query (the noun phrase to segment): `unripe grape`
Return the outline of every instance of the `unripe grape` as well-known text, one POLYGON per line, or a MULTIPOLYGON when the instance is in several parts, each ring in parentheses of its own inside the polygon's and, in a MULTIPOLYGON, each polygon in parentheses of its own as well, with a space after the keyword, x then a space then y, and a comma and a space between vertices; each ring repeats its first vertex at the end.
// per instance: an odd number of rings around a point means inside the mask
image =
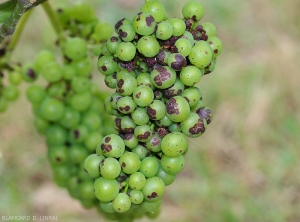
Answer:
POLYGON ((160 48, 160 46, 158 42, 155 37, 151 36, 142 36, 144 37, 140 38, 137 44, 137 47, 138 51, 146 57, 154 57, 158 52, 160 48))
POLYGON ((106 202, 112 201, 112 200, 116 198, 119 193, 119 186, 117 181, 115 180, 109 180, 102 177, 99 177, 94 183, 95 196, 101 201, 106 202))
POLYGON ((64 48, 64 52, 66 56, 72 60, 77 60, 81 59, 86 55, 87 51, 87 46, 86 42, 82 39, 78 37, 73 37, 75 38, 68 38, 65 44, 64 48))
POLYGON ((202 5, 199 2, 195 1, 190 1, 185 4, 182 9, 182 13, 185 19, 191 19, 195 21, 198 21, 202 19, 204 15, 204 9, 202 5))
POLYGON ((154 17, 149 13, 147 12, 140 12, 133 18, 132 25, 137 33, 144 36, 150 35, 154 32, 156 24, 154 17))

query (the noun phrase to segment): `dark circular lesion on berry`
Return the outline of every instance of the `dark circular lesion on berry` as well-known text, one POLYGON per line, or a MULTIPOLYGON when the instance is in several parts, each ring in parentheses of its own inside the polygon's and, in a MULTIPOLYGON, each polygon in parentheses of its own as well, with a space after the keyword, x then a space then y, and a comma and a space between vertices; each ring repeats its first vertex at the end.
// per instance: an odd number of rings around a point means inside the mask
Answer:
POLYGON ((109 136, 105 138, 105 142, 107 143, 111 140, 111 136, 110 138, 109 136))
POLYGON ((189 131, 192 135, 196 135, 200 133, 204 133, 205 129, 205 125, 204 124, 203 119, 199 118, 197 122, 194 126, 189 129, 189 131))
POLYGON ((120 118, 116 118, 115 121, 116 126, 120 131, 121 125, 121 119, 120 118))
POLYGON ((140 21, 141 17, 140 14, 141 16, 142 12, 139 12, 137 15, 136 21, 140 21))
POLYGON ((126 19, 124 18, 120 20, 115 24, 115 28, 116 30, 119 29, 120 26, 123 25, 123 21, 126 19))
POLYGON ((27 71, 26 75, 32 79, 35 79, 36 78, 36 74, 34 70, 30 68, 27 70, 27 71))
POLYGON ((156 110, 154 109, 149 106, 147 108, 147 112, 148 116, 152 119, 155 119, 156 117, 156 110))
POLYGON ((186 66, 187 63, 185 57, 180 54, 175 54, 175 61, 171 63, 171 68, 177 71, 182 70, 182 68, 186 66))
POLYGON ((133 138, 133 134, 131 133, 127 133, 129 134, 124 134, 123 137, 124 140, 131 140, 133 138))
POLYGON ((163 138, 163 137, 169 133, 169 132, 166 128, 160 127, 162 128, 158 128, 158 133, 159 137, 163 138))
POLYGON ((176 101, 176 99, 172 98, 170 98, 166 105, 166 109, 167 113, 171 115, 173 114, 177 115, 179 114, 179 110, 178 105, 176 101))
POLYGON ((216 55, 218 53, 218 49, 215 49, 214 52, 216 55))
POLYGON ((164 81, 166 81, 171 78, 171 74, 168 72, 166 68, 160 65, 156 65, 154 69, 158 71, 158 73, 154 78, 155 83, 159 86, 161 86, 164 81))
POLYGON ((104 71, 107 71, 107 67, 104 65, 102 67, 101 65, 101 69, 104 71))
POLYGON ((161 65, 167 65, 166 60, 165 62, 167 54, 164 50, 159 50, 158 54, 156 56, 157 63, 161 65))
POLYGON ((128 112, 130 110, 130 106, 126 105, 124 108, 124 110, 128 112))
POLYGON ((136 98, 140 98, 141 92, 139 92, 136 94, 136 98))
POLYGON ((168 99, 169 99, 174 96, 178 94, 176 92, 175 94, 175 89, 167 89, 163 91, 163 95, 168 99))
POLYGON ((118 42, 118 38, 115 36, 114 36, 110 38, 110 41, 113 42, 118 42))
POLYGON ((112 150, 112 146, 110 144, 106 144, 102 143, 101 146, 102 151, 108 152, 112 150))
POLYGON ((146 22, 147 26, 151 26, 154 21, 155 21, 153 16, 149 15, 151 16, 146 17, 145 21, 146 19, 146 22))
POLYGON ((212 113, 211 109, 210 109, 206 107, 202 107, 200 108, 195 111, 201 119, 205 119, 208 125, 209 123, 210 125, 212 118, 212 113))
POLYGON ((126 163, 124 162, 122 162, 121 167, 124 168, 126 167, 126 163))
POLYGON ((56 157, 56 161, 59 162, 61 162, 61 158, 60 157, 56 157))
POLYGON ((145 140, 149 138, 151 134, 149 131, 147 131, 143 134, 140 134, 136 137, 140 140, 145 140))
POLYGON ((188 101, 186 102, 190 102, 189 98, 185 96, 183 97, 188 101))
POLYGON ((117 84, 117 85, 120 89, 123 85, 124 83, 124 80, 122 79, 120 79, 117 84))
POLYGON ((160 139, 156 137, 154 137, 151 141, 151 145, 154 146, 158 146, 160 143, 160 139))
POLYGON ((78 130, 74 130, 73 134, 75 139, 79 138, 80 134, 80 131, 78 130))
POLYGON ((152 192, 152 194, 151 195, 147 195, 148 200, 149 199, 152 199, 158 197, 158 194, 156 192, 152 192))
POLYGON ((122 38, 126 38, 128 35, 129 34, 121 29, 119 31, 119 36, 122 38))

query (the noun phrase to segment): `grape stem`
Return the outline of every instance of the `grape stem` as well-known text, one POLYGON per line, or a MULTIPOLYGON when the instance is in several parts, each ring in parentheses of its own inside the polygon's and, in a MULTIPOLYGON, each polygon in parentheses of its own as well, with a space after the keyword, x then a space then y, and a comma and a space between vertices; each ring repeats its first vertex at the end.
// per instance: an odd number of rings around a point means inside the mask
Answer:
POLYGON ((43 8, 47 15, 52 25, 58 36, 58 40, 60 45, 62 45, 65 41, 65 37, 63 32, 63 28, 57 16, 54 12, 49 2, 46 1, 46 2, 42 4, 43 8))
POLYGON ((124 190, 124 192, 126 195, 129 187, 129 184, 127 184, 124 190))
POLYGON ((39 4, 46 1, 47 0, 17 0, 16 3, 15 7, 11 14, 8 18, 0 27, 0 43, 6 38, 12 35, 15 31, 15 29, 18 23, 22 16, 26 11, 39 4))
POLYGON ((30 10, 23 14, 23 15, 19 21, 16 30, 9 41, 6 43, 7 45, 5 48, 5 55, 0 61, 0 68, 7 66, 9 67, 9 64, 10 58, 14 49, 16 46, 21 36, 23 30, 27 21, 31 14, 32 10, 30 10))

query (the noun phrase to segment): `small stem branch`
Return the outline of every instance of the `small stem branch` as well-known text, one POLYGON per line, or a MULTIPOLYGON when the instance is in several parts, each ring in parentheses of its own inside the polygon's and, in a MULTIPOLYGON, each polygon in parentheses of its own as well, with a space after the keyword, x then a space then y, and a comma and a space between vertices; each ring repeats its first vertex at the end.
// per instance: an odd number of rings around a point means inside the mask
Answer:
POLYGON ((60 45, 63 41, 64 43, 65 39, 63 31, 63 27, 62 27, 60 22, 57 16, 54 12, 49 2, 46 2, 42 4, 43 8, 45 11, 47 15, 50 20, 50 21, 58 36, 60 45))
POLYGON ((27 12, 21 17, 21 18, 16 28, 16 30, 9 43, 7 47, 7 51, 10 52, 14 49, 17 44, 20 37, 22 33, 26 23, 28 19, 31 14, 32 10, 31 10, 27 12))
POLYGON ((0 42, 1 42, 6 38, 10 36, 14 33, 16 27, 20 19, 25 12, 26 11, 39 4, 46 1, 47 0, 17 0, 16 6, 15 6, 14 10, 11 15, 0 27, 0 42))

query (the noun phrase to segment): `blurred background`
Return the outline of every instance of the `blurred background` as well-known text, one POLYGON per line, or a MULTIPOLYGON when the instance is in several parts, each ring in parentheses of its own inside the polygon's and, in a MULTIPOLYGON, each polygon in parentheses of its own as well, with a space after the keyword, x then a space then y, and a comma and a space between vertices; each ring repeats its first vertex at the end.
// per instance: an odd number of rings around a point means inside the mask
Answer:
MULTIPOLYGON (((190 139, 190 149, 186 156, 187 166, 172 185, 168 186, 164 195, 162 212, 156 221, 188 222, 193 221, 232 221, 295 222, 300 221, 300 99, 300 64, 299 60, 300 52, 300 1, 258 0, 247 1, 231 0, 200 0, 205 9, 205 15, 202 21, 212 22, 217 28, 217 35, 223 42, 223 53, 218 59, 215 71, 209 75, 203 77, 199 85, 202 92, 205 104, 213 110, 213 120, 204 135, 197 139, 190 139)), ((56 186, 52 180, 52 175, 46 156, 45 140, 33 129, 33 117, 30 106, 23 94, 18 101, 11 104, 6 113, 0 115, 0 215, 53 215, 58 217, 58 221, 105 221, 96 210, 84 210, 79 203, 68 195, 67 191, 56 186)), ((54 48, 55 34, 41 7, 37 7, 32 14, 13 56, 16 61, 23 62, 32 61, 36 53, 44 48, 59 51, 54 48)), ((97 10, 99 18, 112 24, 124 17, 133 18, 143 4, 143 0, 116 0, 110 1, 90 0, 97 10)), ((182 17, 181 8, 187 0, 163 0, 170 17, 182 17)), ((95 69, 98 85, 103 87, 102 78, 95 69)), ((51 0, 53 6, 61 4, 62 0, 51 0)), ((26 83, 21 90, 25 93, 26 83)), ((144 218, 139 221, 149 221, 144 218)))

